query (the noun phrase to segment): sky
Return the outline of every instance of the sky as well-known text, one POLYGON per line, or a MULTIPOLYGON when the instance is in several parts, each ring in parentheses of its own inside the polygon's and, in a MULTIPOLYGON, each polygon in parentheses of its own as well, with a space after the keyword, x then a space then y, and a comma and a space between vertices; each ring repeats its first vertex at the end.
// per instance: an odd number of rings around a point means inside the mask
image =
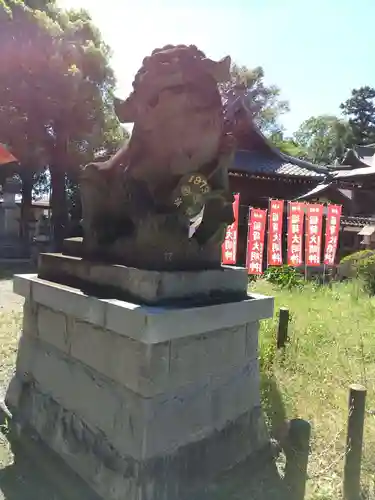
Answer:
POLYGON ((85 8, 90 12, 94 22, 101 30, 104 40, 111 46, 113 53, 112 63, 118 82, 117 96, 126 97, 130 91, 133 78, 145 56, 150 54, 153 49, 171 43, 195 44, 212 58, 220 58, 229 54, 235 63, 249 67, 262 66, 265 72, 265 83, 278 85, 282 92, 281 97, 289 101, 292 110, 281 118, 288 135, 294 133, 301 123, 311 116, 323 114, 339 114, 339 104, 349 98, 351 89, 366 85, 375 86, 375 0, 238 0, 101 0, 58 0, 61 7, 85 8))

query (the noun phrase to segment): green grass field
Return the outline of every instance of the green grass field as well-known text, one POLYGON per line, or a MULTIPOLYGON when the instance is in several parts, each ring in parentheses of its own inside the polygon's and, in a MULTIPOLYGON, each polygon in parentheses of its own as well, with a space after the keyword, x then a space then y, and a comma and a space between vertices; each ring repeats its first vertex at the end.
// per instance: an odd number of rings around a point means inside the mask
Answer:
MULTIPOLYGON (((288 291, 274 288, 263 279, 252 285, 251 289, 259 293, 275 296, 275 317, 261 324, 260 345, 262 372, 262 396, 264 409, 275 436, 281 438, 285 432, 285 419, 299 417, 308 419, 313 426, 306 500, 340 500, 345 441, 349 383, 363 383, 368 389, 367 410, 375 410, 374 390, 375 386, 375 300, 362 293, 357 283, 335 284, 331 287, 315 287, 309 284, 301 290, 288 291), (283 357, 276 353, 275 342, 278 309, 283 306, 288 307, 291 313, 290 342, 283 357)), ((9 310, 4 307, 0 313, 0 384, 6 383, 13 369, 22 317, 21 308, 9 310)), ((369 413, 366 417, 364 453, 362 467, 362 479, 365 499, 375 498, 375 417, 369 413)), ((3 435, 0 441, 0 469, 5 467, 13 460, 6 440, 3 435)), ((20 499, 24 496, 2 494, 2 476, 0 470, 0 499, 20 499)), ((239 500, 258 500, 255 496, 235 496, 239 500)), ((27 494, 34 499, 30 493, 30 486, 27 494)))
MULTIPOLYGON (((278 437, 284 432, 284 419, 299 417, 310 421, 313 428, 306 499, 312 500, 333 500, 341 497, 341 488, 348 408, 348 386, 352 383, 363 383, 367 389, 367 410, 375 410, 375 300, 362 293, 358 283, 353 282, 324 287, 308 285, 301 290, 288 291, 273 288, 269 283, 261 280, 251 286, 256 292, 275 296, 275 318, 263 323, 260 337, 261 359, 263 370, 263 405, 270 423, 278 437), (280 307, 288 307, 291 315, 290 332, 290 343, 287 347, 284 359, 275 352, 275 334, 277 327, 277 312, 280 307)), ((362 465, 363 498, 375 498, 375 416, 366 415, 364 453, 362 465)))

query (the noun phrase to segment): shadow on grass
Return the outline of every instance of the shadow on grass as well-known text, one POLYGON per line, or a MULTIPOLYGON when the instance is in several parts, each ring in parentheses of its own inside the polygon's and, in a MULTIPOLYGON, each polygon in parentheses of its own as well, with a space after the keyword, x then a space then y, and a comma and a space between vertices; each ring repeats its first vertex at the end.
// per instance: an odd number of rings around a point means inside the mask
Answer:
POLYGON ((272 437, 282 444, 287 439, 288 429, 288 424, 287 417, 281 393, 280 392, 276 378, 272 372, 261 372, 261 385, 262 407, 266 417, 270 433, 272 437))

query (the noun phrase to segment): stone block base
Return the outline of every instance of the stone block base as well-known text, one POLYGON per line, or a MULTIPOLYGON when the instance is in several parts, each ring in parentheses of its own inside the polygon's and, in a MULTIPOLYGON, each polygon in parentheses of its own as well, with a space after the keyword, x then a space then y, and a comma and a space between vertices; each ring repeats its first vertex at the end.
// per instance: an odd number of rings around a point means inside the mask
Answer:
POLYGON ((171 454, 158 456, 143 460, 121 455, 102 432, 89 427, 78 415, 64 408, 50 396, 41 393, 38 387, 32 384, 25 384, 21 390, 21 398, 17 413, 17 421, 26 423, 77 473, 104 499, 117 500, 161 500, 190 499, 193 492, 202 490, 222 472, 231 468, 254 453, 260 452, 267 444, 267 436, 260 408, 256 408, 239 417, 223 429, 215 432, 203 439, 181 447, 171 454))
POLYGON ((248 278, 246 269, 223 266, 219 269, 200 271, 152 271, 124 266, 92 261, 74 256, 52 253, 42 253, 39 257, 39 265, 38 274, 40 278, 80 288, 90 294, 98 295, 103 298, 114 298, 152 305, 172 304, 185 307, 197 304, 199 305, 243 300, 247 295, 248 278))
POLYGON ((258 452, 267 445, 268 439, 260 407, 258 356, 257 352, 259 320, 272 314, 273 300, 262 297, 255 297, 236 303, 185 309, 152 308, 113 300, 103 300, 88 296, 77 290, 49 282, 33 276, 15 278, 15 290, 25 296, 23 332, 20 341, 15 375, 7 391, 6 401, 18 422, 35 430, 44 442, 52 449, 100 495, 107 500, 164 500, 191 499, 197 489, 203 488, 217 475, 258 452))

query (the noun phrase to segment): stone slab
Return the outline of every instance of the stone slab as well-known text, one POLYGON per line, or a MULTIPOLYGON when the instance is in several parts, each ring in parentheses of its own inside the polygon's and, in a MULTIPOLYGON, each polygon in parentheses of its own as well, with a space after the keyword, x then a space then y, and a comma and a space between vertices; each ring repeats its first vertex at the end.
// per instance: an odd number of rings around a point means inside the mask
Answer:
POLYGON ((200 499, 206 498, 203 489, 222 472, 231 468, 251 456, 260 459, 268 448, 268 439, 260 407, 253 408, 229 424, 221 432, 215 432, 201 440, 178 449, 175 453, 144 460, 139 460, 119 454, 108 442, 104 434, 94 432, 78 415, 67 410, 50 396, 42 393, 35 386, 25 385, 22 389, 22 402, 14 415, 16 421, 21 428, 25 425, 33 430, 50 447, 105 500, 190 500, 196 498, 196 492, 201 491, 200 499))
POLYGON ((151 305, 169 304, 184 301, 192 304, 242 299, 246 295, 248 281, 246 269, 226 266, 216 270, 162 272, 139 269, 119 265, 115 265, 92 261, 78 257, 51 253, 42 253, 39 258, 38 274, 40 278, 80 288, 87 292, 107 298, 117 298, 151 305))
POLYGON ((273 314, 273 299, 254 295, 236 301, 198 305, 143 305, 133 302, 92 296, 78 288, 49 281, 33 275, 15 276, 13 289, 25 297, 25 320, 17 357, 16 372, 8 388, 6 400, 21 426, 30 426, 59 456, 106 500, 185 500, 195 498, 196 488, 208 485, 211 479, 267 446, 268 438, 260 406, 259 375, 257 348, 259 321, 273 314))
POLYGON ((114 299, 101 299, 87 295, 78 289, 44 280, 34 275, 15 275, 14 280, 14 291, 27 299, 31 298, 35 302, 78 319, 148 344, 158 343, 180 338, 203 334, 225 328, 230 328, 250 322, 255 322, 273 315, 273 298, 254 294, 250 295, 244 300, 200 307, 145 306, 114 299))
POLYGON ((204 438, 211 433, 220 430, 251 408, 260 406, 258 360, 254 359, 216 374, 151 397, 146 398, 107 378, 41 341, 23 337, 20 342, 16 376, 7 395, 6 400, 12 407, 18 407, 20 403, 19 383, 39 387, 42 392, 53 397, 64 408, 80 416, 91 428, 103 433, 111 444, 120 454, 142 459, 173 452, 180 447, 204 438))
MULTIPOLYGON (((65 314, 35 303, 28 299, 24 305, 24 314, 23 337, 42 340, 47 345, 52 346, 66 355, 125 387, 145 397, 149 397, 200 381, 206 381, 236 367, 240 367, 258 357, 258 322, 253 322, 226 329, 212 331, 206 334, 175 339, 161 343, 147 344, 103 328, 69 317, 65 314)), ((21 349, 18 356, 22 355, 21 349)))

